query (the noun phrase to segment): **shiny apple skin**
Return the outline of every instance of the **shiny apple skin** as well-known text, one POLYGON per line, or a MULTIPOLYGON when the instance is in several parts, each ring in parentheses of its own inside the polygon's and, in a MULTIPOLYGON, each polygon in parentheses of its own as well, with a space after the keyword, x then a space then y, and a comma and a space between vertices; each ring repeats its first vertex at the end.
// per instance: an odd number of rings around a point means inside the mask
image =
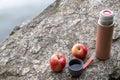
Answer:
POLYGON ((84 59, 86 56, 88 51, 86 46, 83 44, 75 44, 72 48, 72 55, 77 58, 82 59, 84 59))
POLYGON ((51 70, 55 72, 61 72, 64 68, 66 64, 66 60, 65 56, 61 53, 57 53, 53 54, 50 58, 49 62, 51 70))

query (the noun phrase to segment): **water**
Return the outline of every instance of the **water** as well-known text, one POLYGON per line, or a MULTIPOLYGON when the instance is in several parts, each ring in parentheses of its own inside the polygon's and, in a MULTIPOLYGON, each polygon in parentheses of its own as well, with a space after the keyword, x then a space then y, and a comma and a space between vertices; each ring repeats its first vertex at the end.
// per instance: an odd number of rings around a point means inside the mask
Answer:
POLYGON ((73 70, 80 70, 82 67, 82 65, 80 64, 74 64, 70 66, 73 70))
POLYGON ((0 41, 6 40, 4 39, 7 38, 9 34, 16 25, 18 25, 27 20, 29 20, 33 18, 41 12, 49 5, 55 1, 56 0, 0 0, 0 41))

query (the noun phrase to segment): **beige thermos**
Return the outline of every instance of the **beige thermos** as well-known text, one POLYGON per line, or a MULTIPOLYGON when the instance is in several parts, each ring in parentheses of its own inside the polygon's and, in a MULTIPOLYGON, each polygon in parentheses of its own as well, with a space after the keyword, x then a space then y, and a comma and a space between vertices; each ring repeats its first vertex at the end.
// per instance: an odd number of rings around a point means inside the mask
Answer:
POLYGON ((114 25, 113 21, 114 15, 113 17, 113 12, 111 10, 107 9, 106 10, 102 10, 100 13, 100 17, 99 17, 97 29, 96 42, 96 57, 100 60, 105 60, 109 58, 111 49, 112 36, 113 32, 114 25))

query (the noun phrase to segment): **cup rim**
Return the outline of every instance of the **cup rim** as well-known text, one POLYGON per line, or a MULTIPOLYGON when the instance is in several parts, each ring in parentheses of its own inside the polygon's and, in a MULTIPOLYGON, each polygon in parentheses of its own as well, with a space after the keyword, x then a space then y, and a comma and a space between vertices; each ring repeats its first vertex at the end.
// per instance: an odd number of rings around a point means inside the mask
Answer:
POLYGON ((71 59, 69 62, 68 66, 70 70, 75 71, 79 71, 83 69, 83 61, 80 59, 74 58, 76 59, 71 59), (70 63, 71 62, 76 60, 80 62, 82 66, 80 68, 75 70, 76 69, 71 68, 70 63))

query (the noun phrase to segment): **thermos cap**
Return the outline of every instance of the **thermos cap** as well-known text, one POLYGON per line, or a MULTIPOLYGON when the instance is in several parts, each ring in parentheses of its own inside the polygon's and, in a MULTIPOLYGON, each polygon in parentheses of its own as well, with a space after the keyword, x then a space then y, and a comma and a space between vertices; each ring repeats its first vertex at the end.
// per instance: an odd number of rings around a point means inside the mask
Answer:
POLYGON ((113 24, 113 17, 114 19, 113 11, 109 10, 110 9, 107 9, 103 10, 100 12, 99 23, 103 25, 109 25, 113 24))

